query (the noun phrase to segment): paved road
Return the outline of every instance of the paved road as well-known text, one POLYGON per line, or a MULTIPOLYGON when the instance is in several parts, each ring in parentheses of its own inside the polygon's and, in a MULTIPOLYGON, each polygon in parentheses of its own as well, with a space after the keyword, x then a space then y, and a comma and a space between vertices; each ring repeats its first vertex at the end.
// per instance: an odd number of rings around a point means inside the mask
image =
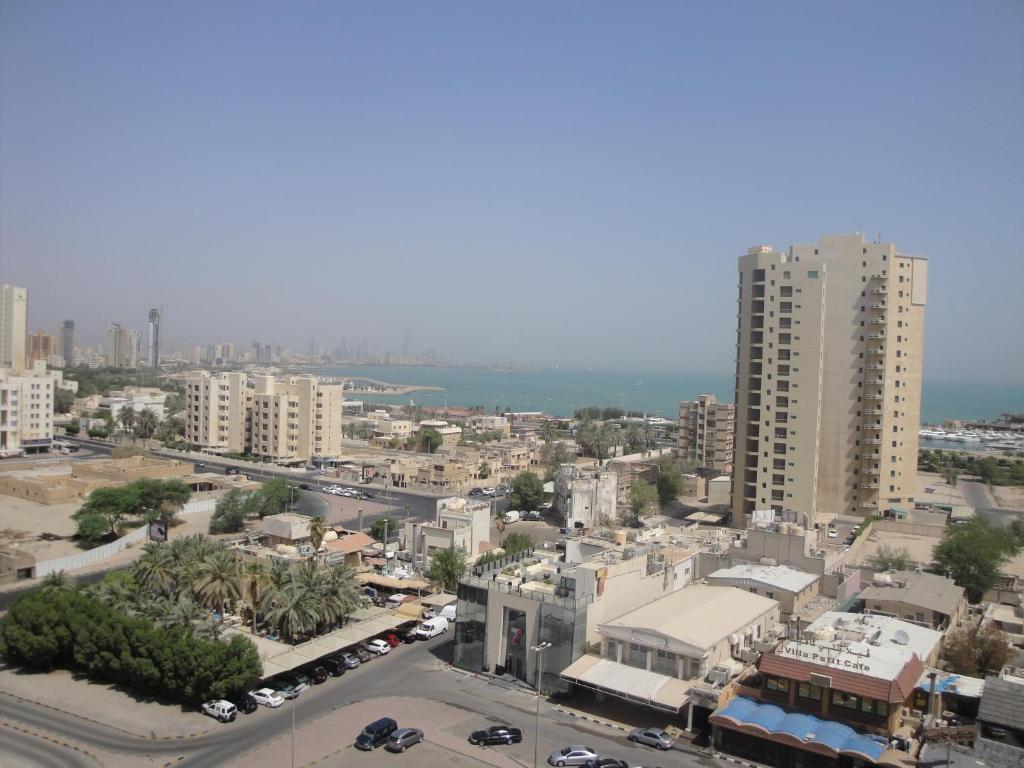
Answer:
POLYGON ((986 519, 992 526, 1005 528, 1014 520, 1024 520, 1024 513, 1019 511, 1003 509, 996 506, 995 500, 984 482, 972 480, 958 480, 959 489, 967 503, 975 508, 977 513, 986 519))
MULTIPOLYGON (((430 727, 430 700, 442 702, 465 710, 467 719, 480 728, 495 722, 510 722, 524 730, 524 741, 509 753, 524 766, 532 763, 536 697, 444 668, 440 662, 451 652, 450 637, 444 637, 395 649, 393 655, 379 659, 303 693, 293 705, 298 739, 302 739, 301 727, 324 718, 334 718, 339 725, 345 721, 345 705, 385 697, 416 697, 422 699, 424 731, 430 727)), ((194 767, 226 765, 248 753, 242 763, 259 768, 265 764, 260 757, 261 747, 291 732, 293 704, 240 717, 233 723, 222 725, 196 714, 196 731, 211 730, 193 739, 160 741, 145 739, 66 713, 19 701, 0 691, 0 719, 32 730, 62 736, 97 752, 116 753, 132 759, 116 761, 125 766, 152 764, 151 758, 170 761, 180 755, 183 759, 175 765, 194 767)), ((553 750, 574 743, 590 744, 605 755, 621 757, 633 765, 655 765, 674 768, 721 765, 711 759, 688 752, 657 753, 626 741, 622 732, 569 717, 545 702, 541 705, 540 761, 553 750)), ((0 734, 1 747, 12 752, 38 749, 40 738, 5 728, 0 734)))

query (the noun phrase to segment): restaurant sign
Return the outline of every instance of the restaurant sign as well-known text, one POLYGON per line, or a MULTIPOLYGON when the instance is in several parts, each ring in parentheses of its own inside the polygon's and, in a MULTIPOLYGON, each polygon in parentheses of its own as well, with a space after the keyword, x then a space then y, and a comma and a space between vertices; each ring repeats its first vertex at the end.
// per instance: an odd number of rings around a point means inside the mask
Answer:
POLYGON ((849 651, 842 651, 817 645, 787 641, 774 653, 778 656, 861 673, 871 673, 871 668, 868 657, 855 654, 849 651))

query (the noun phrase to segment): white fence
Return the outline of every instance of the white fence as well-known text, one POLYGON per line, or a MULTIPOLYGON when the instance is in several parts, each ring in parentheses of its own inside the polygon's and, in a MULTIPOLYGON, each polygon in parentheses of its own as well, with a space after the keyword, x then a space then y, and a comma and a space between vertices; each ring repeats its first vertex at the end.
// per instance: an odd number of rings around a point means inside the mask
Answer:
MULTIPOLYGON (((35 578, 41 578, 51 573, 62 571, 72 571, 104 560, 123 551, 136 544, 147 539, 148 526, 143 525, 114 541, 93 549, 72 555, 35 563, 35 578)), ((206 495, 202 498, 194 498, 187 502, 177 514, 182 517, 199 512, 213 512, 219 494, 206 495)))

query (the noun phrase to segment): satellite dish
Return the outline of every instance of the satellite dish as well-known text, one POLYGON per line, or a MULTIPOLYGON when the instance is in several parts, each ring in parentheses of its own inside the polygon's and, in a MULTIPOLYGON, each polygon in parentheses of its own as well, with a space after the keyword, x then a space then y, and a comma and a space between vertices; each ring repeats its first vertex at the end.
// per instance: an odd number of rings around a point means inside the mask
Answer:
POLYGON ((905 630, 901 629, 894 632, 894 642, 901 645, 907 645, 910 639, 908 634, 905 630))

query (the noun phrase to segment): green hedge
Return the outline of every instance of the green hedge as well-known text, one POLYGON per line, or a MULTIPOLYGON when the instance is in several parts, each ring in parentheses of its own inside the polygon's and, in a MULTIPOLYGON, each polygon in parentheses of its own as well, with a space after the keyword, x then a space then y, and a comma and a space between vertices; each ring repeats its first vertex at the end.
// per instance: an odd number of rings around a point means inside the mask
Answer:
POLYGON ((207 700, 227 697, 241 691, 261 677, 262 669, 258 653, 252 642, 240 636, 233 636, 229 642, 204 640, 182 629, 164 630, 141 618, 128 616, 109 607, 93 596, 79 590, 44 589, 32 591, 13 602, 0 628, 5 657, 12 663, 43 671, 58 667, 84 671, 91 680, 115 683, 166 700, 195 705, 207 700))

